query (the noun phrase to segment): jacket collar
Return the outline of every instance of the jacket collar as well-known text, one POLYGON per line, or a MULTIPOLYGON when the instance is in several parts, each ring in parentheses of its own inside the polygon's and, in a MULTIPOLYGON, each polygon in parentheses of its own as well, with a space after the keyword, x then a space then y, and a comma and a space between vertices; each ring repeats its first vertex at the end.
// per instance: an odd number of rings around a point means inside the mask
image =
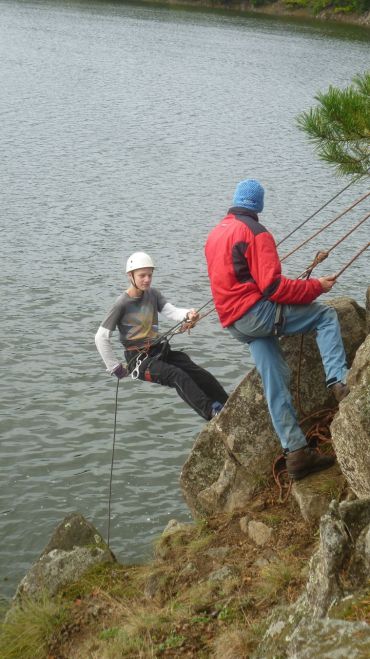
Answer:
POLYGON ((228 210, 228 214, 232 214, 243 218, 249 217, 258 222, 259 221, 258 214, 253 211, 247 209, 243 207, 232 207, 228 210))

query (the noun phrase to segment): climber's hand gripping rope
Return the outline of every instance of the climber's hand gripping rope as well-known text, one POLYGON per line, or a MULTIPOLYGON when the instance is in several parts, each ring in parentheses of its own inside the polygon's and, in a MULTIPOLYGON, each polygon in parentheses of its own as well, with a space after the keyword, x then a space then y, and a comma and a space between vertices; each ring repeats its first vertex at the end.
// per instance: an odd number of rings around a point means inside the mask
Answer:
POLYGON ((183 333, 187 330, 190 334, 190 331, 196 324, 200 319, 201 317, 198 311, 191 309, 187 314, 186 318, 185 318, 180 327, 178 330, 178 333, 183 333))

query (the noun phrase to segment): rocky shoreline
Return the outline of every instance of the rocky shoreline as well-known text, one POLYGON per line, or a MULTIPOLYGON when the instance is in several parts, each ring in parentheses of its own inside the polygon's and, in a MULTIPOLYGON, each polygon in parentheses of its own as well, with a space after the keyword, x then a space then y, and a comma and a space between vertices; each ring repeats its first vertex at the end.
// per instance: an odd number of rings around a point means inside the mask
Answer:
POLYGON ((208 9, 221 10, 226 12, 243 13, 266 15, 291 19, 306 20, 312 20, 322 22, 332 22, 358 26, 366 28, 370 28, 370 11, 359 14, 354 12, 350 13, 346 11, 341 12, 334 9, 326 9, 316 14, 308 7, 297 6, 295 7, 289 6, 282 0, 255 6, 248 0, 172 0, 134 0, 144 4, 157 4, 163 6, 170 6, 187 7, 197 9, 208 9))
MULTIPOLYGON (((352 659, 370 656, 370 461, 368 449, 370 430, 370 292, 368 288, 366 309, 346 297, 330 302, 337 310, 349 365, 350 394, 337 406, 327 393, 322 366, 311 335, 304 349, 302 391, 303 406, 311 412, 323 405, 335 417, 321 450, 336 452, 337 464, 323 472, 308 476, 281 493, 270 473, 278 448, 255 371, 251 371, 233 393, 223 411, 209 423, 199 435, 181 474, 181 487, 195 519, 193 525, 171 521, 155 545, 153 560, 144 566, 120 565, 99 532, 78 513, 68 516, 58 526, 47 546, 19 585, 13 601, 0 628, 0 656, 6 659, 84 659, 112 659, 124 657, 189 657, 223 659, 280 657, 297 658, 345 656, 352 659)), ((297 369, 298 337, 281 339, 293 372, 297 369)))

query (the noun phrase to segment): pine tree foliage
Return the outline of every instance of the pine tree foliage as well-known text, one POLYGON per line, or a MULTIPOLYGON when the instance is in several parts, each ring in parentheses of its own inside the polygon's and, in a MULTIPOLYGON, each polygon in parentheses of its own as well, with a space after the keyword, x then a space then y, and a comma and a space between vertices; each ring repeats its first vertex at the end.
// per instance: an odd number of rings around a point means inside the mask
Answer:
POLYGON ((342 90, 331 85, 326 93, 318 93, 314 99, 320 102, 318 106, 300 114, 297 119, 298 127, 308 134, 309 139, 314 143, 316 151, 321 159, 334 166, 340 175, 350 175, 354 177, 364 177, 370 175, 370 71, 356 76, 350 86, 342 90))

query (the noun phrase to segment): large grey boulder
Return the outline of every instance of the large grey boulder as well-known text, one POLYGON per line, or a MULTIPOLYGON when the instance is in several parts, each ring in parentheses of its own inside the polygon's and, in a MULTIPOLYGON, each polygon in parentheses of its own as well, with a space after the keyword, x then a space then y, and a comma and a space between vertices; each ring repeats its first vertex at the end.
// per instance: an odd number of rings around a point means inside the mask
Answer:
POLYGON ((370 553, 370 499, 337 504, 334 500, 321 520, 319 548, 310 561, 308 578, 306 587, 300 598, 293 605, 277 607, 271 614, 264 637, 253 655, 253 659, 287 657, 300 659, 304 657, 353 658, 370 656, 370 625, 364 622, 346 620, 350 606, 367 599, 370 553))
MULTIPOLYGON (((205 426, 197 438, 190 455, 183 467, 180 481, 185 500, 194 515, 206 515, 245 507, 259 485, 270 474, 274 458, 281 453, 281 447, 271 423, 258 371, 252 369, 231 395, 223 411, 205 426)), ((325 407, 334 407, 335 401, 325 385, 325 377, 314 334, 310 333, 304 337, 300 396, 302 408, 306 414, 325 407)), ((340 298, 330 303, 337 310, 348 362, 350 365, 358 348, 365 339, 365 311, 352 299, 340 298)), ((300 337, 282 337, 281 346, 292 373, 292 391, 295 395, 300 349, 300 337)), ((236 350, 240 347, 236 341, 236 350)))
POLYGON ((339 466, 336 462, 331 468, 318 473, 312 474, 301 480, 293 483, 291 492, 298 504, 302 516, 306 521, 312 525, 318 525, 321 517, 326 511, 332 499, 340 499, 347 486, 345 479, 340 470, 339 466))
POLYGON ((315 657, 322 659, 363 659, 370 656, 370 630, 369 625, 365 622, 353 622, 342 620, 335 620, 326 619, 314 621, 311 625, 301 625, 292 635, 287 655, 288 659, 311 659, 315 657))
MULTIPOLYGON (((344 587, 341 577, 341 573, 345 560, 348 559, 354 543, 356 533, 354 529, 351 531, 343 513, 342 515, 337 503, 333 500, 326 514, 322 516, 320 526, 320 546, 316 554, 312 557, 310 565, 310 574, 307 584, 305 598, 313 618, 317 619, 324 616, 332 604, 338 601, 344 594, 344 587)), ((370 516, 370 507, 368 501, 366 511, 370 516)))
POLYGON ((79 579, 88 568, 99 563, 115 562, 115 558, 96 528, 81 515, 77 513, 73 513, 64 519, 54 532, 48 544, 18 586, 15 597, 15 602, 20 602, 24 597, 36 599, 46 592, 52 597, 63 587, 79 579))
POLYGON ((341 402, 338 412, 331 425, 332 440, 341 469, 354 493, 360 498, 370 497, 370 453, 369 449, 370 435, 370 334, 358 350, 348 376, 348 383, 350 387, 350 394, 341 402))

